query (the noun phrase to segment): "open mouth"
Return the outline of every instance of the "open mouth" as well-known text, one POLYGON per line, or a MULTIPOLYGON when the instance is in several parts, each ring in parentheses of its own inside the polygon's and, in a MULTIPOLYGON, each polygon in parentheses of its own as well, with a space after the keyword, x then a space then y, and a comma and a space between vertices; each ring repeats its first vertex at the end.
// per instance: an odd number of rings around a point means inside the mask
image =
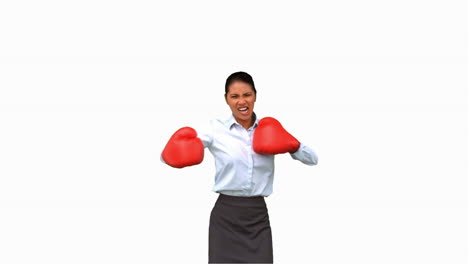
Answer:
POLYGON ((244 115, 247 115, 249 112, 249 108, 247 107, 239 107, 241 108, 237 108, 240 113, 244 115))

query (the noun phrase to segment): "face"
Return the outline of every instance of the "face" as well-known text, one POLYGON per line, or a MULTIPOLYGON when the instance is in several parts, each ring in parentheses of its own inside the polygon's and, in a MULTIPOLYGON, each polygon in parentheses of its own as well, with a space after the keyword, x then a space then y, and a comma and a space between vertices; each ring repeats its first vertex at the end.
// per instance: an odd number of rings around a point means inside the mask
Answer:
POLYGON ((252 119, 252 115, 254 108, 254 104, 256 100, 256 96, 254 91, 250 84, 245 83, 243 82, 237 81, 232 83, 229 87, 228 92, 225 97, 226 101, 230 108, 237 122, 243 126, 247 125, 251 125, 252 119))

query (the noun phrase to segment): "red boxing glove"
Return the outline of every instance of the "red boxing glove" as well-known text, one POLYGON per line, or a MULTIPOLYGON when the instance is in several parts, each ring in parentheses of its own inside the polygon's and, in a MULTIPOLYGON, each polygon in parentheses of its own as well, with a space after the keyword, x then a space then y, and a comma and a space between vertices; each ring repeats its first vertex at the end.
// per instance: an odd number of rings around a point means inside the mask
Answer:
POLYGON ((183 127, 176 131, 169 140, 166 145, 162 153, 162 159, 169 165, 176 168, 181 168, 194 165, 199 164, 203 161, 204 153, 204 146, 201 140, 197 137, 197 133, 193 128, 189 127, 183 127))
POLYGON ((288 152, 292 153, 297 151, 300 145, 300 142, 285 130, 282 126, 279 121, 271 117, 265 117, 259 121, 258 126, 255 131, 253 137, 253 149, 256 153, 261 154, 267 154, 272 155, 284 153, 288 152))

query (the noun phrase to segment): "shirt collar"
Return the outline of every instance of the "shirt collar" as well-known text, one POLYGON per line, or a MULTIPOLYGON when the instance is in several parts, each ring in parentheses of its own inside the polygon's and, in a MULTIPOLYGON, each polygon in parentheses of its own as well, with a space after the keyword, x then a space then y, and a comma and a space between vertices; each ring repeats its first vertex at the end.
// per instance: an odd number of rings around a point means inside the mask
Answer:
MULTIPOLYGON (((237 125, 241 126, 235 119, 233 115, 232 116, 232 112, 231 114, 227 120, 225 120, 224 124, 230 129, 231 129, 233 125, 237 124, 237 125)), ((258 119, 255 113, 254 111, 251 118, 255 120, 252 128, 256 128, 258 125, 259 120, 258 119)))

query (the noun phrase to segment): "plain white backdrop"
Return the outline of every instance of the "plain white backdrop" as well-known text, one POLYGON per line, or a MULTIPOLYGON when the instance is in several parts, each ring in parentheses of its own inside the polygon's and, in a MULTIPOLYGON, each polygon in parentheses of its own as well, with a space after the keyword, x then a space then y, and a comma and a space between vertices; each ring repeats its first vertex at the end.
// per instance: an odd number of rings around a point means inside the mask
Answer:
POLYGON ((276 158, 274 193, 266 198, 272 227, 275 263, 393 263, 468 263, 468 122, 468 18, 466 1, 234 1, 171 1, 87 1, 3 1, 0 5, 0 263, 208 263, 208 218, 218 194, 211 192, 214 181, 214 162, 208 150, 202 165, 176 170, 160 162, 159 155, 170 136, 180 127, 200 124, 215 118, 224 118, 230 113, 223 97, 225 81, 229 74, 242 69, 253 76, 258 92, 255 111, 259 117, 274 116, 292 134, 317 152, 320 164, 310 167, 283 155, 276 158))

